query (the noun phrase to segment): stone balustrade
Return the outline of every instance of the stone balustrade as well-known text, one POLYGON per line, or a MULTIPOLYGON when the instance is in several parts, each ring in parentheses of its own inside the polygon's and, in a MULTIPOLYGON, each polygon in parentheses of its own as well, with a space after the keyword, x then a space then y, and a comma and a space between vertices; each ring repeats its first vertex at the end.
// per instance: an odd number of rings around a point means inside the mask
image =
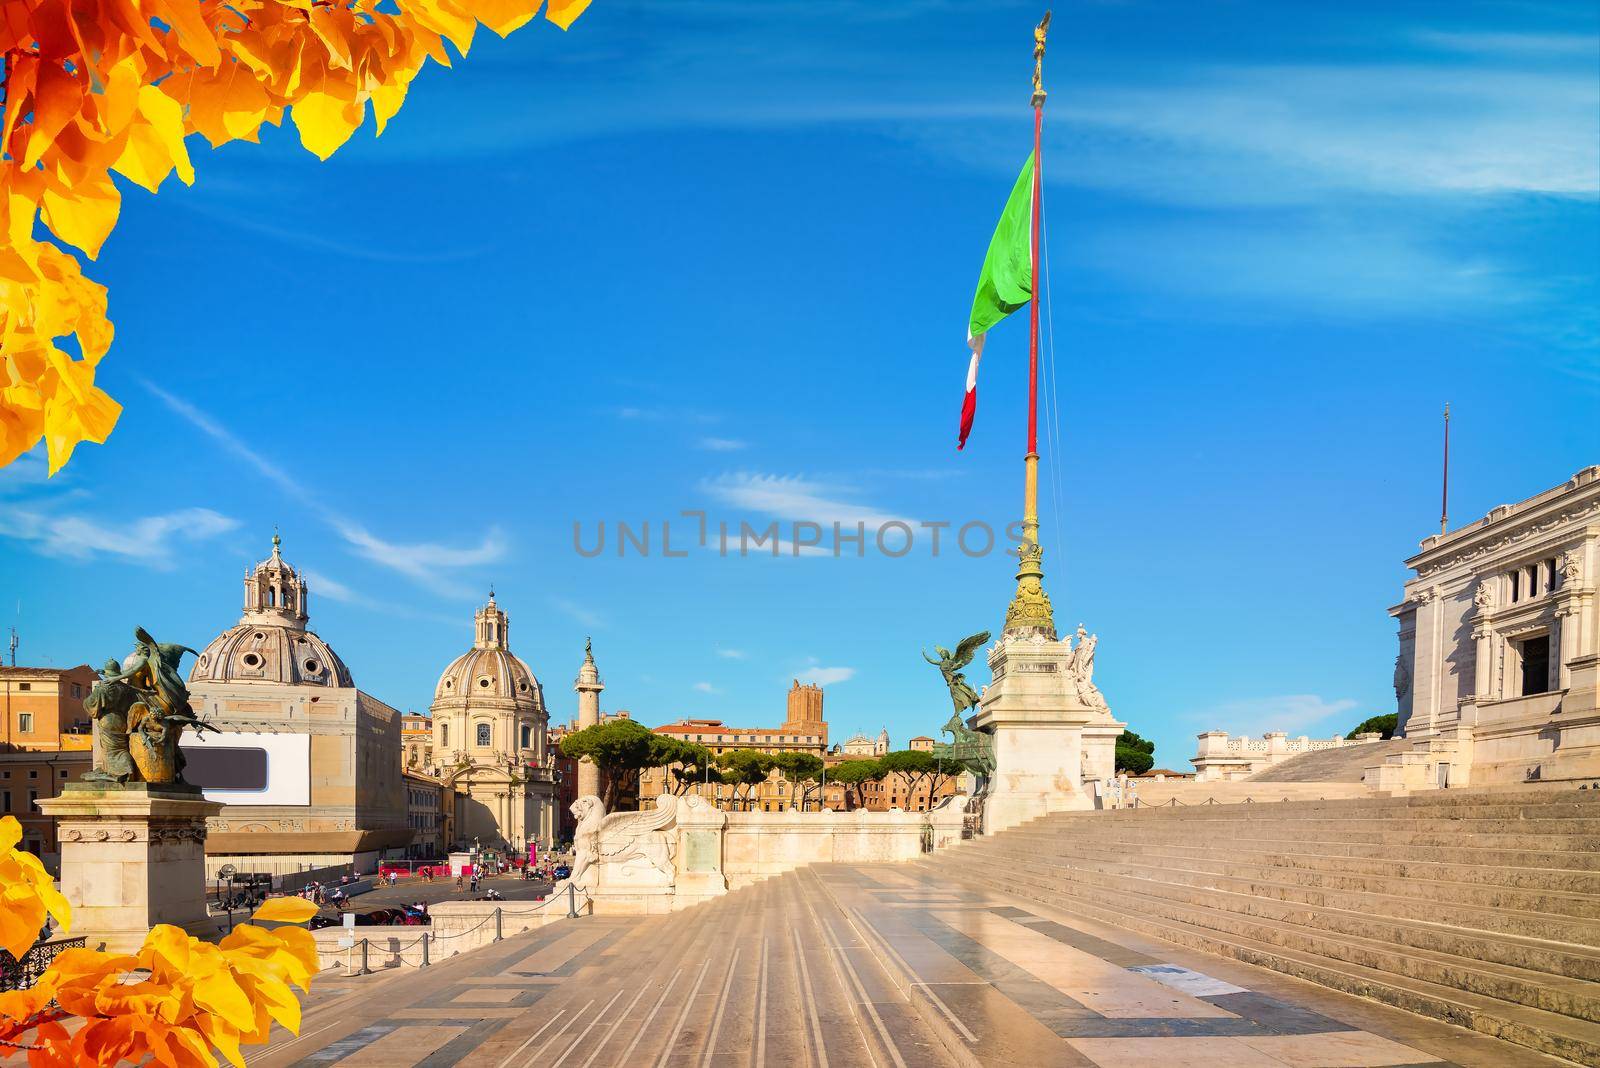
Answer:
POLYGON ((597 798, 581 798, 574 808, 579 820, 573 879, 588 893, 595 914, 655 914, 679 910, 811 863, 877 863, 909 861, 961 841, 968 797, 957 793, 929 811, 721 812, 693 794, 681 798, 663 794, 652 811, 602 815, 597 798))
POLYGON ((422 967, 491 944, 503 938, 571 918, 573 910, 582 917, 591 911, 587 896, 580 890, 571 901, 564 885, 541 902, 523 901, 468 901, 442 902, 429 906, 431 924, 418 926, 327 927, 312 931, 324 970, 335 968, 350 976, 399 967, 422 967))
POLYGON ((1382 736, 1375 732, 1365 732, 1349 738, 1337 734, 1327 739, 1313 739, 1306 736, 1291 738, 1284 732, 1266 732, 1258 739, 1247 735, 1231 736, 1221 729, 1200 733, 1197 755, 1190 760, 1196 766, 1196 780, 1202 782, 1240 780, 1290 758, 1303 753, 1335 749, 1378 741, 1382 736))

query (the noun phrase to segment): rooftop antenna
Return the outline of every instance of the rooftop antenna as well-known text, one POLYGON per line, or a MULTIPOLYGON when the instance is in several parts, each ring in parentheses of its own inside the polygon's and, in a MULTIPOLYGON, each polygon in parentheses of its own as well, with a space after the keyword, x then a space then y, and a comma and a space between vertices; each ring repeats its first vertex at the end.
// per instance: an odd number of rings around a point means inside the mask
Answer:
POLYGON ((1449 449, 1450 417, 1450 407, 1447 401, 1444 411, 1444 433, 1442 495, 1441 504, 1440 531, 1441 536, 1447 533, 1448 525, 1449 449))
POLYGON ((10 628, 9 644, 10 666, 16 668, 16 652, 19 645, 19 640, 16 629, 14 626, 10 628))

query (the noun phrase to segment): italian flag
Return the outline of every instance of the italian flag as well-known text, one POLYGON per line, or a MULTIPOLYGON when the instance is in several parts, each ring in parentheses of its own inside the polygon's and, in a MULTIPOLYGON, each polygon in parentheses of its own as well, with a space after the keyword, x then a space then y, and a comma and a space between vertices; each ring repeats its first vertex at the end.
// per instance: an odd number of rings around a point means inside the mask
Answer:
POLYGON ((1027 304, 1032 296, 1031 237, 1035 156, 1030 154, 1012 190, 993 235, 984 261, 972 307, 968 331, 968 343, 971 353, 960 423, 958 449, 964 447, 975 417, 977 376, 987 332, 1008 315, 1027 304))

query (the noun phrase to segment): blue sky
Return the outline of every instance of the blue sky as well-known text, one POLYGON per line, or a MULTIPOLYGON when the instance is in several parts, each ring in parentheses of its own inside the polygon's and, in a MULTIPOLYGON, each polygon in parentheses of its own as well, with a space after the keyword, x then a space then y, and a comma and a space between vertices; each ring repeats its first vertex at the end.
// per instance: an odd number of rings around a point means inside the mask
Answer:
MULTIPOLYGON (((197 156, 197 186, 126 194, 122 222, 91 274, 109 285, 117 338, 101 380, 127 407, 115 435, 47 482, 38 455, 0 472, 0 620, 20 630, 22 663, 80 664, 123 652, 135 624, 198 647, 238 617, 241 575, 281 527, 286 556, 311 574, 314 628, 342 654, 362 688, 401 708, 426 708, 439 670, 471 640, 471 612, 492 581, 512 619, 512 644, 542 678, 554 720, 569 718, 584 636, 592 633, 610 707, 654 723, 693 714, 750 726, 777 722, 791 677, 823 680, 833 732, 933 733, 949 711, 942 685, 917 650, 1001 625, 1014 562, 918 547, 904 557, 726 557, 698 547, 681 559, 578 555, 573 524, 652 523, 704 510, 712 522, 1009 522, 1020 509, 1026 330, 1019 318, 990 337, 976 430, 965 453, 954 451, 971 292, 992 226, 1030 142, 1029 51, 1037 4, 597 2, 568 34, 534 23, 505 42, 484 34, 456 70, 428 69, 382 139, 365 129, 326 165, 299 149, 291 131, 197 156)), ((1063 630, 1081 621, 1101 635, 1098 678, 1116 714, 1158 742, 1158 763, 1185 769, 1200 729, 1331 733, 1392 706, 1393 604, 1416 542, 1437 527, 1440 409, 1453 404, 1452 513, 1462 521, 1555 484, 1600 458, 1597 16, 1591 4, 1146 3, 1058 6, 1047 65, 1046 188, 1055 434, 1045 440, 1046 579, 1063 630)))

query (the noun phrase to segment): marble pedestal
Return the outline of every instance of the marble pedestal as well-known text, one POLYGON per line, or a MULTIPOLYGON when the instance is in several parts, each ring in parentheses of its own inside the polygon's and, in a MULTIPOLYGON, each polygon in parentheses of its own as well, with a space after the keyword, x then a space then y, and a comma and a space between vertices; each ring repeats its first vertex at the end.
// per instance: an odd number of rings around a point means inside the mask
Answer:
POLYGON ((206 819, 222 811, 223 804, 203 800, 199 790, 183 787, 152 787, 139 783, 121 787, 90 783, 68 783, 59 796, 37 801, 40 810, 57 821, 60 850, 60 887, 73 909, 72 935, 84 935, 90 948, 102 943, 111 953, 136 951, 152 927, 164 923, 178 926, 198 937, 212 937, 218 930, 206 909, 204 853, 206 819))
POLYGON ((1083 787, 1083 728, 1104 718, 1104 714, 1082 704, 1071 668, 1072 652, 1071 641, 1053 641, 1040 637, 1002 638, 990 651, 989 660, 993 681, 984 692, 975 721, 976 728, 992 732, 996 768, 983 806, 984 832, 989 835, 1051 812, 1093 808, 1093 802, 1083 787))

